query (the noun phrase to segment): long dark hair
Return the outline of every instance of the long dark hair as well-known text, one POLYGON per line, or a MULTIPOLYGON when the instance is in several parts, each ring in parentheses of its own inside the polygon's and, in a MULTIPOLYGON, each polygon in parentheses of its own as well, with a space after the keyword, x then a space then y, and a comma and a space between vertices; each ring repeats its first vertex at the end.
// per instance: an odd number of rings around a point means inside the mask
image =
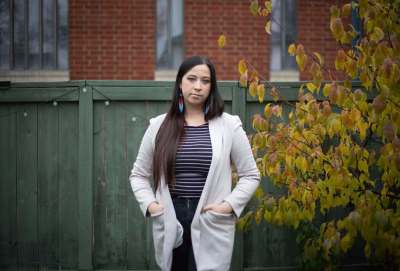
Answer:
POLYGON ((218 91, 216 74, 214 66, 208 58, 200 56, 193 56, 183 61, 179 68, 176 78, 175 85, 173 91, 171 106, 165 118, 158 131, 155 141, 155 148, 153 158, 153 172, 154 184, 156 191, 160 184, 161 176, 163 173, 168 184, 173 184, 175 181, 175 164, 176 154, 180 140, 184 134, 184 125, 185 123, 184 112, 181 113, 178 108, 178 99, 181 92, 180 85, 185 74, 195 66, 204 64, 207 65, 210 71, 210 77, 211 84, 210 89, 210 93, 205 103, 209 109, 204 119, 207 121, 219 116, 223 113, 224 107, 223 101, 218 91))

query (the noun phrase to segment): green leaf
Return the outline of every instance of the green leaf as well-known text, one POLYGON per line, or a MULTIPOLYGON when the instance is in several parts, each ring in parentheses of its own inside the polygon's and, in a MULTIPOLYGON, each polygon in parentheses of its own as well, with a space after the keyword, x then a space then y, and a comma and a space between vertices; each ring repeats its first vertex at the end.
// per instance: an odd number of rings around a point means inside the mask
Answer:
POLYGON ((259 13, 258 12, 259 5, 257 0, 253 0, 250 5, 250 11, 254 17, 255 16, 259 13))

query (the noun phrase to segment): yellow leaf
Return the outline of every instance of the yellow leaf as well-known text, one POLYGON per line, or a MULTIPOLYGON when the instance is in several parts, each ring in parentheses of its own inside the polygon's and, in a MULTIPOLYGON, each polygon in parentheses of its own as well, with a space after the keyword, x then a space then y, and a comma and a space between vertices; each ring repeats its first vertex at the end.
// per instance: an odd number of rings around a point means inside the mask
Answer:
POLYGON ((255 194, 255 196, 257 199, 261 199, 263 197, 264 193, 264 192, 261 186, 259 186, 256 190, 254 196, 255 194))
POLYGON ((360 161, 359 159, 358 166, 359 169, 367 174, 368 174, 368 165, 366 161, 367 160, 362 159, 360 161))
POLYGON ((351 8, 352 10, 351 3, 346 3, 348 4, 343 5, 342 10, 342 16, 345 17, 349 16, 351 13, 351 8))
POLYGON ((288 53, 292 56, 294 56, 296 52, 296 45, 293 43, 289 45, 288 49, 288 53))
POLYGON ((271 21, 270 20, 266 23, 265 28, 266 33, 270 34, 271 36, 271 21))
POLYGON ((374 20, 368 19, 366 25, 366 29, 367 31, 365 32, 369 33, 373 30, 374 24, 375 26, 374 20))
POLYGON ((270 212, 266 210, 264 214, 264 219, 269 222, 271 222, 271 218, 272 218, 271 212, 270 212))
POLYGON ((322 57, 318 52, 314 52, 314 54, 317 58, 319 62, 320 65, 323 65, 324 63, 324 61, 322 57))
POLYGON ((364 247, 364 252, 366 257, 369 258, 371 255, 371 248, 369 244, 370 243, 366 243, 366 245, 364 247))
POLYGON ((267 118, 269 118, 271 114, 271 110, 270 105, 272 104, 268 103, 267 104, 264 109, 264 114, 265 118, 269 119, 267 118))
POLYGON ((278 117, 282 117, 282 107, 279 105, 274 105, 271 109, 271 111, 274 115, 278 117))
POLYGON ((347 62, 346 67, 345 65, 347 73, 347 74, 353 78, 356 77, 357 73, 356 74, 357 70, 357 66, 355 61, 350 59, 347 62))
POLYGON ((253 82, 250 83, 249 90, 249 94, 253 97, 255 97, 257 94, 257 83, 253 81, 253 82))
POLYGON ((263 217, 262 209, 258 209, 255 214, 255 221, 258 225, 261 221, 261 220, 263 217))
POLYGON ((246 72, 247 68, 247 67, 246 63, 244 59, 243 59, 239 61, 238 66, 238 70, 240 74, 242 74, 246 72))
POLYGON ((240 85, 243 87, 247 87, 248 77, 247 69, 242 75, 241 73, 240 80, 240 85))
POLYGON ((298 156, 295 161, 296 167, 299 168, 302 172, 306 172, 307 170, 308 164, 306 159, 302 156, 298 156))
POLYGON ((335 5, 334 5, 330 7, 330 12, 331 16, 335 18, 340 16, 340 12, 339 8, 335 5))
POLYGON ((328 97, 330 91, 331 85, 332 84, 325 84, 323 89, 323 93, 325 97, 328 97))
POLYGON ((263 99, 264 101, 265 89, 264 84, 259 84, 257 87, 257 92, 258 98, 260 103, 262 103, 263 99))
POLYGON ((316 89, 316 86, 312 83, 310 82, 306 84, 307 87, 313 94, 316 89))
POLYGON ((267 10, 271 13, 272 11, 272 2, 270 1, 265 1, 265 3, 264 3, 267 10))
POLYGON ((308 58, 306 54, 304 53, 302 54, 300 54, 296 55, 296 61, 301 71, 304 71, 305 67, 307 63, 308 58))
POLYGON ((371 35, 371 39, 375 41, 376 42, 378 42, 384 38, 384 33, 381 28, 377 27, 374 27, 374 30, 372 34, 371 35))
POLYGON ((226 44, 226 39, 225 35, 220 35, 218 39, 218 45, 220 48, 224 48, 226 44))

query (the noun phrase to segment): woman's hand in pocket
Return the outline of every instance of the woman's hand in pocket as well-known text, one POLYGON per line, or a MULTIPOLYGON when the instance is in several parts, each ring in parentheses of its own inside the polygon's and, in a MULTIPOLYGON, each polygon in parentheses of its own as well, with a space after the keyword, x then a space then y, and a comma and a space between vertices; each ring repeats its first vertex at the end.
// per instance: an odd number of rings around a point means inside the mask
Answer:
POLYGON ((218 213, 222 213, 227 214, 232 213, 233 210, 231 206, 228 202, 224 201, 222 203, 218 204, 210 204, 206 205, 203 209, 203 212, 210 210, 214 211, 218 213))
POLYGON ((150 215, 152 215, 163 212, 164 208, 161 204, 155 201, 151 203, 148 207, 148 213, 149 211, 150 215))

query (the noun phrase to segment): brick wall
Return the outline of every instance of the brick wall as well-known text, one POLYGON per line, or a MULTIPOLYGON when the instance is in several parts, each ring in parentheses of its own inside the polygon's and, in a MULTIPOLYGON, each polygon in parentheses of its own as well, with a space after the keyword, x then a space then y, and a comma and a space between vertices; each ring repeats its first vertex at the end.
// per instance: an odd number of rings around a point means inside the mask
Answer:
POLYGON ((123 80, 138 79, 150 80, 154 79, 155 59, 155 18, 156 10, 155 1, 145 0, 121 0, 105 1, 71 0, 69 7, 69 36, 70 80, 89 79, 119 79, 123 80))
MULTIPOLYGON (((328 68, 334 69, 334 63, 336 55, 336 52, 339 48, 330 31, 330 7, 333 5, 337 5, 340 9, 344 3, 349 2, 342 0, 330 0, 326 1, 314 0, 298 0, 298 39, 299 43, 303 44, 307 52, 311 53, 314 52, 319 52, 323 57, 328 68)), ((300 73, 300 80, 306 80, 312 77, 308 73, 306 68, 306 71, 300 73)), ((334 76, 338 76, 340 78, 341 75, 333 73, 334 76)))
POLYGON ((237 80, 239 76, 237 69, 237 64, 241 58, 245 58, 251 62, 264 78, 268 78, 269 56, 269 37, 265 32, 262 18, 257 17, 253 17, 249 10, 249 1, 237 0, 188 0, 184 2, 184 18, 185 56, 198 55, 206 55, 212 60, 216 67, 218 80, 237 80), (226 46, 223 49, 219 48, 217 43, 218 37, 223 33, 227 38, 226 46))
MULTIPOLYGON (((155 64, 156 24, 156 0, 127 0, 103 1, 71 0, 69 8, 70 40, 69 52, 70 56, 70 80, 91 79, 150 80, 154 79, 155 64)), ((207 55, 215 63, 219 80, 238 80, 237 64, 240 59, 247 58, 261 74, 264 79, 269 79, 269 72, 270 36, 264 32, 264 19, 259 17, 253 17, 249 11, 249 2, 241 0, 184 0, 184 45, 185 57, 193 55, 207 55), (220 49, 217 44, 218 36, 223 33, 227 36, 226 48, 220 49)), ((337 45, 331 35, 329 28, 329 9, 332 4, 343 4, 345 0, 298 0, 298 39, 309 52, 318 51, 323 55, 328 66, 333 67, 337 45)), ((300 74, 301 81, 310 78, 306 71, 300 74)))

